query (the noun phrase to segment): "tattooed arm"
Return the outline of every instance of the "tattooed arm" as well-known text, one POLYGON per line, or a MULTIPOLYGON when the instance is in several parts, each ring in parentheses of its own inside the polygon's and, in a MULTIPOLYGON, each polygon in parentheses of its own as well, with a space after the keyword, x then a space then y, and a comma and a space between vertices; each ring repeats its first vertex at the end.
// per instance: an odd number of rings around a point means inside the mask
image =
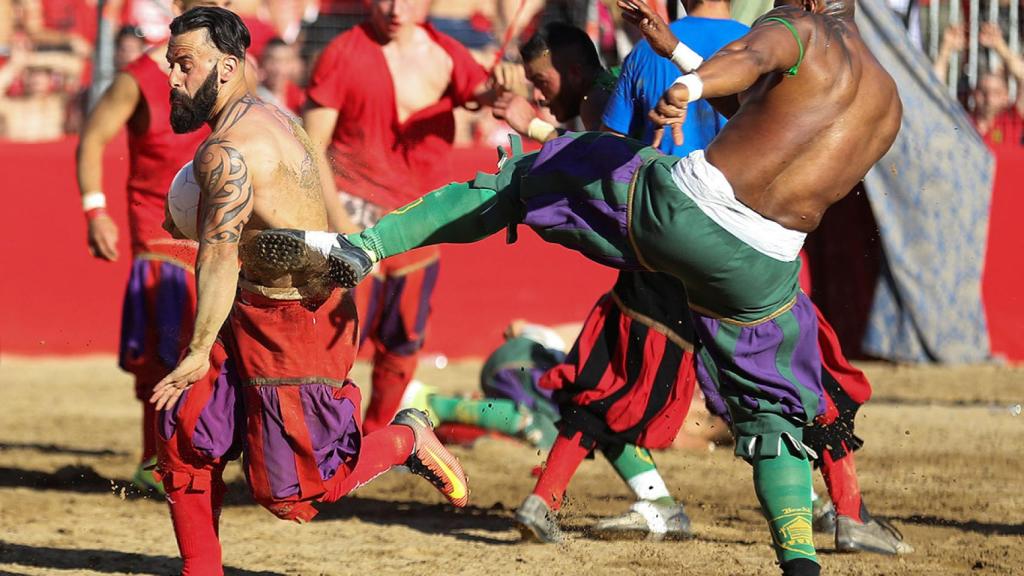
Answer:
POLYGON ((171 407, 186 388, 204 376, 209 369, 209 356, 218 334, 232 307, 236 293, 239 271, 239 242, 243 228, 250 218, 253 210, 253 188, 245 158, 230 141, 213 139, 207 142, 198 150, 194 162, 196 179, 201 188, 200 209, 200 245, 196 263, 197 309, 194 331, 187 354, 175 370, 157 384, 151 401, 156 402, 158 410, 171 407))

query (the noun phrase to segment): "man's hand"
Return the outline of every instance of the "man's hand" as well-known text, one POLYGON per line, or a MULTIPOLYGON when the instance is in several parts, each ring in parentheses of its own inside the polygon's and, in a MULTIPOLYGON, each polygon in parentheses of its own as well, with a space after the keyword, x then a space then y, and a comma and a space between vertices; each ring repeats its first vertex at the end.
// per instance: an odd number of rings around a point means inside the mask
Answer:
POLYGON ((506 92, 499 97, 493 106, 493 113, 494 117, 505 121, 517 132, 524 135, 527 134, 530 122, 537 117, 536 112, 532 106, 526 99, 519 95, 510 92, 506 92))
POLYGON ((102 214, 88 221, 88 233, 87 238, 89 251, 92 256, 99 259, 114 262, 118 259, 117 243, 119 234, 117 226, 108 215, 102 214))
POLYGON ((1008 48, 999 25, 993 22, 986 22, 981 25, 979 32, 979 43, 984 47, 993 49, 1000 53, 1002 53, 1004 47, 1008 48))
POLYGON ((950 25, 943 31, 943 48, 950 51, 960 52, 966 49, 967 41, 966 35, 962 25, 950 25))
POLYGON ((209 350, 191 350, 173 371, 156 384, 149 402, 155 404, 155 410, 171 409, 185 390, 191 387, 193 383, 202 378, 210 369, 209 350))
POLYGON ((661 143, 664 132, 661 128, 671 126, 673 140, 676 146, 683 145, 683 134, 682 127, 686 117, 688 101, 688 88, 681 84, 673 84, 663 95, 656 107, 649 113, 649 117, 656 126, 652 147, 657 148, 661 143))
POLYGON ((618 0, 617 4, 621 11, 623 18, 638 27, 656 53, 663 57, 671 57, 672 53, 679 41, 672 32, 666 22, 642 0, 618 0))
POLYGON ((508 62, 501 62, 494 69, 492 75, 494 85, 499 95, 509 92, 516 94, 525 98, 529 96, 529 90, 522 65, 508 62))

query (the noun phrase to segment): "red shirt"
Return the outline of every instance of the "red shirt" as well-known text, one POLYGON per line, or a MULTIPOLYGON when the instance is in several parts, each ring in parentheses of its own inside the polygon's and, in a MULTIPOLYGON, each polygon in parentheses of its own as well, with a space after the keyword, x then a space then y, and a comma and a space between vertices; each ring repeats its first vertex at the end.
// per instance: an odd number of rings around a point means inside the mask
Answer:
POLYGON ((126 66, 124 71, 132 76, 139 86, 141 101, 148 111, 148 128, 142 133, 128 129, 128 142, 130 165, 127 187, 129 204, 129 223, 133 254, 157 250, 159 246, 168 244, 172 237, 162 228, 167 193, 173 178, 184 164, 192 160, 197 147, 211 133, 206 125, 194 132, 180 135, 174 133, 169 122, 170 109, 168 77, 161 68, 147 53, 126 66))
POLYGON ((334 163, 338 190, 361 197, 385 208, 396 208, 447 182, 450 176, 448 157, 455 137, 454 108, 472 100, 475 91, 488 75, 458 41, 436 31, 428 24, 423 26, 433 40, 447 52, 453 64, 449 86, 438 102, 414 113, 403 122, 399 123, 393 83, 380 43, 376 41, 369 23, 364 23, 334 39, 322 53, 313 72, 308 89, 308 97, 319 106, 337 109, 339 114, 327 153, 334 163))
POLYGON ((1003 146, 1024 146, 1024 120, 1018 112, 1015 106, 1013 106, 998 115, 989 131, 982 137, 991 150, 1003 146))
POLYGON ((248 30, 250 35, 250 45, 246 52, 251 55, 258 61, 266 45, 269 41, 279 36, 275 28, 269 23, 257 17, 245 15, 240 17, 248 30))

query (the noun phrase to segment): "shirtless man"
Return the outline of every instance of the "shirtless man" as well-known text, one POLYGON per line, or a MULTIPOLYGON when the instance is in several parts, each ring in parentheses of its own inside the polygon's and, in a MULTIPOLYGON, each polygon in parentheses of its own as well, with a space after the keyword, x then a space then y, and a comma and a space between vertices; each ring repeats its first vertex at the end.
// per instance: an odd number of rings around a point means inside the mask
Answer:
MULTIPOLYGON (((293 254, 305 254, 304 239, 330 257, 341 281, 358 280, 373 261, 424 245, 474 241, 522 222, 546 240, 568 246, 601 263, 620 268, 643 268, 670 273, 684 282, 709 364, 707 368, 731 415, 737 454, 752 464, 755 490, 771 530, 773 544, 784 574, 803 575, 820 573, 812 538, 810 454, 802 441, 804 427, 824 409, 816 317, 810 299, 799 290, 800 248, 827 208, 846 195, 891 146, 899 129, 902 109, 895 83, 866 48, 853 21, 854 4, 840 1, 789 0, 756 22, 751 31, 676 81, 650 116, 658 125, 670 127, 678 143, 687 103, 703 96, 731 119, 707 148, 681 159, 612 135, 588 133, 568 135, 547 143, 538 153, 523 155, 514 145, 512 158, 502 158, 499 173, 444 187, 387 216, 374 227, 344 238, 292 231, 267 232, 257 243, 285 270, 293 254), (290 248, 271 255, 272 247, 290 248)), ((626 11, 639 9, 625 0, 619 4, 626 11)))
MULTIPOLYGON (((454 108, 474 102, 483 103, 493 96, 486 84, 487 73, 458 42, 424 23, 429 0, 365 0, 370 10, 367 21, 335 38, 323 51, 311 75, 303 124, 318 151, 329 159, 334 174, 323 179, 332 192, 327 200, 332 228, 347 233, 373 224, 381 215, 450 180, 448 156, 455 137, 454 108)), ((415 372, 430 313, 430 304, 440 268, 438 247, 431 247, 380 263, 372 281, 355 293, 363 328, 360 337, 374 346, 371 396, 364 423, 368 432, 387 424, 396 411, 415 372)))
POLYGON ((161 411, 158 469, 166 491, 185 574, 222 574, 217 522, 225 488, 222 478, 223 465, 242 447, 246 452, 247 477, 255 499, 280 518, 303 522, 317 514, 313 502, 332 502, 396 465, 405 465, 434 484, 456 507, 468 502, 467 480, 458 461, 438 442, 424 413, 405 409, 388 425, 364 436, 361 431, 359 390, 347 377, 356 353, 357 320, 349 293, 317 281, 323 267, 313 265, 282 275, 264 270, 248 251, 248 241, 257 230, 279 226, 327 229, 317 155, 304 131, 288 115, 252 96, 247 85, 245 51, 251 41, 239 16, 221 8, 203 6, 174 19, 166 59, 170 65, 171 125, 177 133, 193 132, 208 124, 212 132, 195 153, 192 170, 201 189, 196 274, 198 300, 194 329, 188 350, 175 369, 157 384, 151 399, 161 411))

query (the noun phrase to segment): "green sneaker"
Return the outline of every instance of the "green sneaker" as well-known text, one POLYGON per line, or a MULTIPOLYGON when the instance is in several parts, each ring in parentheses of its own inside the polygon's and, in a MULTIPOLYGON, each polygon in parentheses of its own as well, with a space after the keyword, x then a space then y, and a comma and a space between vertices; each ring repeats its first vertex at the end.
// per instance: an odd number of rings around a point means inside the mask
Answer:
POLYGON ((131 480, 133 485, 145 492, 154 492, 162 496, 166 495, 162 482, 158 481, 154 473, 157 462, 155 456, 139 464, 134 473, 131 480))

